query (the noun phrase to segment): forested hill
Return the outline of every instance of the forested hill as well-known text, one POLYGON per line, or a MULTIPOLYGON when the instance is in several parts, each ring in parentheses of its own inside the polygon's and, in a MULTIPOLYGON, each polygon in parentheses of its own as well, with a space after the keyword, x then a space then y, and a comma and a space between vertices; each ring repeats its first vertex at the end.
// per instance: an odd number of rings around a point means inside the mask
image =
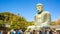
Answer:
POLYGON ((1 13, 0 14, 0 20, 2 20, 6 22, 18 21, 20 22, 21 21, 26 21, 26 19, 25 18, 18 15, 12 14, 14 13, 7 12, 3 12, 1 13))
POLYGON ((10 25, 11 26, 13 26, 10 28, 16 28, 21 27, 24 23, 24 26, 27 22, 25 18, 18 15, 12 14, 14 13, 7 12, 3 12, 1 13, 0 14, 0 24, 6 24, 6 23, 10 25))
POLYGON ((16 28, 26 29, 28 27, 26 26, 33 25, 32 21, 31 23, 29 22, 23 17, 19 15, 14 14, 9 12, 3 12, 1 13, 0 14, 0 24, 6 24, 6 23, 10 25, 10 28, 15 29, 13 28, 18 29, 16 28))

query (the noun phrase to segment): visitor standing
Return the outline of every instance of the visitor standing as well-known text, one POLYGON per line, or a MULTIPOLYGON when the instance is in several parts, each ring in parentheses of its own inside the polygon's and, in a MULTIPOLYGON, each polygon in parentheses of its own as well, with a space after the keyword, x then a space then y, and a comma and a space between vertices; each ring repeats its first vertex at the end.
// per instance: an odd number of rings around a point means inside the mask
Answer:
POLYGON ((53 34, 51 29, 49 32, 49 34, 53 34))
POLYGON ((33 34, 37 34, 36 30, 33 30, 33 34))
POLYGON ((39 31, 39 34, 42 34, 42 31, 39 31))
POLYGON ((0 34, 3 34, 1 32, 0 30, 0 34))
POLYGON ((15 33, 17 34, 21 34, 21 32, 19 30, 15 33))
POLYGON ((12 29, 10 33, 11 34, 17 34, 15 33, 17 32, 12 29))
POLYGON ((47 34, 47 30, 45 29, 43 29, 42 34, 47 34))
POLYGON ((22 34, 24 34, 24 33, 20 28, 19 32, 22 34))
POLYGON ((32 30, 30 30, 30 34, 33 34, 32 30))
POLYGON ((7 34, 10 34, 10 31, 8 31, 7 34))

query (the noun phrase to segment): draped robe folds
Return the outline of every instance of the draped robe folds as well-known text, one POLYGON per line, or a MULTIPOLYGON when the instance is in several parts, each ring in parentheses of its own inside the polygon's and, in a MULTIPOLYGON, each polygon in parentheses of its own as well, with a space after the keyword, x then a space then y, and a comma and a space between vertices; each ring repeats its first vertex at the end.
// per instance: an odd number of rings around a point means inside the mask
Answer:
POLYGON ((42 26, 40 27, 51 26, 49 25, 51 22, 51 17, 49 12, 43 12, 40 14, 36 14, 35 17, 35 26, 42 26))

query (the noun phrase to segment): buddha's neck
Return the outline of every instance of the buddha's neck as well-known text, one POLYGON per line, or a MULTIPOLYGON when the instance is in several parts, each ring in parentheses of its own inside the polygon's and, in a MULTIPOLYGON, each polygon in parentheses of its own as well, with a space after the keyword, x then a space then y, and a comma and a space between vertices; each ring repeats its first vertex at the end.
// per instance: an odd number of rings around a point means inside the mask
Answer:
POLYGON ((44 11, 40 11, 40 12, 37 13, 40 14, 44 11))

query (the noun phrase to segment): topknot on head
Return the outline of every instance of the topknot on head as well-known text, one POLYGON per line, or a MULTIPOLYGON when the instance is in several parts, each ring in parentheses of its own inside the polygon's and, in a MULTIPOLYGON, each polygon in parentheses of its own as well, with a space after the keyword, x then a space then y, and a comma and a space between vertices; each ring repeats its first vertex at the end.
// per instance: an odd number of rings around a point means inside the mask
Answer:
POLYGON ((43 4, 39 3, 35 6, 40 6, 38 5, 43 6, 43 4))

